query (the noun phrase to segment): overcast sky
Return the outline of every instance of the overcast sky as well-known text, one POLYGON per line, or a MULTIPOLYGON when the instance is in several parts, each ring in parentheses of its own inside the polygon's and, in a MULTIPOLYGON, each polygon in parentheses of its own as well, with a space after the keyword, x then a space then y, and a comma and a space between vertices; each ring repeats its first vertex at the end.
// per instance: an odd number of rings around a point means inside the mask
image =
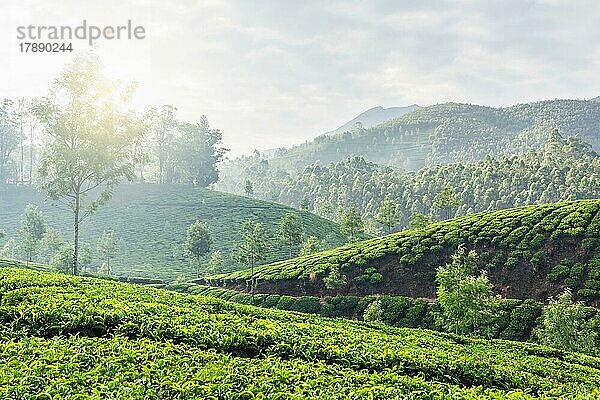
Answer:
MULTIPOLYGON (((109 74, 139 83, 137 105, 142 106, 169 104, 178 106, 180 118, 191 120, 205 113, 213 126, 221 129, 233 155, 303 142, 336 127, 372 106, 426 105, 454 101, 500 106, 541 99, 564 98, 588 98, 600 95, 600 1, 513 1, 509 0, 487 1, 264 1, 66 0, 49 2, 44 0, 1 0, 0 23, 0 98, 43 95, 49 84, 73 55, 63 54, 20 54, 16 28, 21 25, 80 25, 84 18, 92 25, 122 25, 129 19, 146 28, 147 38, 141 41, 99 41, 96 46, 109 74)), ((76 51, 88 48, 86 41, 73 41, 76 51)))

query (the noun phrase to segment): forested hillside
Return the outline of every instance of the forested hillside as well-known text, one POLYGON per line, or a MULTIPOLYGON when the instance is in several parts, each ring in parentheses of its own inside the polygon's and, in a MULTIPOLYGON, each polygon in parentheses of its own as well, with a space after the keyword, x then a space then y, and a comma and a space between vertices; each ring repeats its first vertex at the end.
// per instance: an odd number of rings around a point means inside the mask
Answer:
MULTIPOLYGON (((436 267, 445 265, 461 243, 476 251, 479 257, 479 267, 487 271, 496 292, 508 298, 545 300, 569 286, 576 296, 592 305, 600 305, 600 199, 525 207, 470 215, 452 220, 436 223, 421 229, 414 229, 307 256, 267 265, 255 270, 255 292, 291 295, 333 296, 339 294, 364 296, 374 294, 384 294, 434 299, 436 267), (325 284, 332 274, 345 277, 337 287, 325 284)), ((201 282, 247 291, 253 271, 247 270, 210 277, 201 282)))
MULTIPOLYGON (((318 137, 313 141, 282 151, 267 161, 272 168, 288 171, 297 171, 318 160, 322 165, 343 160, 352 156, 363 156, 367 161, 412 170, 427 166, 459 162, 469 162, 481 160, 489 154, 500 156, 522 154, 529 150, 543 147, 551 132, 556 129, 565 136, 579 135, 596 150, 600 148, 600 103, 596 101, 574 100, 551 100, 517 105, 505 108, 496 108, 456 103, 448 103, 424 107, 371 128, 358 128, 336 135, 318 137)), ((223 165, 221 179, 217 186, 223 190, 232 191, 239 182, 246 180, 245 171, 258 162, 250 157, 243 157, 223 165)))
MULTIPOLYGON (((186 239, 186 228, 198 218, 207 223, 214 238, 212 250, 221 252, 227 269, 244 268, 236 259, 236 248, 241 240, 243 220, 250 218, 263 224, 269 239, 270 248, 265 261, 281 260, 288 257, 288 249, 281 246, 274 238, 277 226, 284 214, 294 212, 300 216, 306 236, 315 236, 328 242, 332 245, 343 243, 343 238, 336 224, 305 211, 297 211, 285 206, 190 186, 177 185, 134 184, 120 186, 107 206, 100 209, 81 225, 82 242, 89 244, 94 253, 104 231, 113 231, 118 239, 118 252, 113 263, 113 273, 135 276, 172 279, 182 275, 193 276, 195 272, 192 260, 184 254, 184 243, 186 239)), ((45 202, 43 194, 30 187, 5 186, 0 191, 0 226, 7 236, 0 240, 0 249, 11 237, 19 241, 19 224, 26 205, 30 203, 38 205, 44 216, 49 227, 59 230, 65 240, 69 241, 72 227, 68 208, 60 205, 53 206, 50 202, 45 202)), ((96 258, 92 265, 97 265, 101 262, 96 258)), ((299 251, 297 245, 293 252, 299 251)), ((14 258, 20 254, 11 254, 14 258)))
MULTIPOLYGON (((499 209, 518 206, 599 197, 600 193, 600 158, 590 146, 579 138, 564 138, 555 131, 541 148, 512 156, 487 156, 481 161, 469 163, 456 163, 426 168, 413 172, 406 172, 368 162, 361 156, 326 165, 315 163, 304 168, 299 173, 288 173, 271 166, 267 160, 252 165, 245 172, 253 186, 257 196, 297 207, 302 206, 332 220, 349 207, 354 207, 361 212, 371 232, 381 232, 383 227, 374 220, 385 198, 397 201, 399 214, 395 229, 408 226, 412 215, 419 213, 439 219, 463 215, 474 212, 499 209), (451 189, 452 201, 441 210, 436 200, 445 189, 451 189)), ((235 192, 241 191, 236 187, 235 192)))
POLYGON ((532 344, 482 340, 415 329, 400 329, 239 305, 208 297, 199 297, 101 280, 23 270, 0 268, 0 333, 4 339, 0 344, 0 397, 17 399, 40 398, 198 399, 203 398, 288 398, 341 399, 361 397, 375 399, 403 398, 474 399, 531 399, 540 397, 591 398, 599 395, 597 383, 600 379, 600 359, 532 344))
POLYGON ((351 120, 334 130, 324 133, 324 135, 329 135, 340 134, 344 132, 352 130, 358 127, 369 128, 380 124, 391 119, 396 118, 409 113, 420 108, 418 105, 414 104, 413 105, 401 107, 394 107, 384 108, 380 106, 374 107, 360 114, 351 120))

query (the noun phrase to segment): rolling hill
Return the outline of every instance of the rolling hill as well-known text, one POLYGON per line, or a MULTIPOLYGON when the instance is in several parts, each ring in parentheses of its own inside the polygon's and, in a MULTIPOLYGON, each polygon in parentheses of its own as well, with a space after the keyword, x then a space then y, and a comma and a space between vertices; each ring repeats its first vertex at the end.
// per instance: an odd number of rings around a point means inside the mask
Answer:
MULTIPOLYGON (((425 228, 409 230, 311 255, 266 265, 256 270, 256 293, 296 296, 333 296, 341 294, 361 297, 377 294, 435 299, 435 269, 449 262, 458 245, 462 244, 478 253, 480 266, 487 271, 497 293, 506 298, 544 300, 570 286, 578 298, 596 306, 600 305, 600 200, 583 200, 517 208, 474 214, 433 224, 425 228), (328 289, 323 280, 336 268, 347 277, 347 283, 338 289, 328 289)), ((248 269, 209 277, 198 283, 246 292, 251 273, 248 269)))
POLYGON ((247 399, 270 398, 387 399, 391 398, 484 399, 590 398, 599 396, 600 359, 536 345, 498 340, 481 340, 417 329, 402 329, 239 305, 210 297, 200 297, 114 282, 18 269, 0 268, 0 394, 2 398, 37 399, 67 398, 172 399, 224 398, 247 399))
POLYGON ((358 128, 339 134, 318 137, 312 141, 287 149, 280 149, 277 155, 265 160, 255 157, 243 157, 221 165, 221 178, 215 187, 219 190, 234 192, 241 182, 252 178, 252 172, 257 172, 255 166, 259 161, 268 163, 269 168, 286 172, 297 172, 315 162, 324 165, 356 156, 364 157, 368 161, 384 166, 392 166, 411 171, 427 166, 443 165, 458 162, 470 162, 482 160, 488 155, 509 156, 525 153, 529 150, 541 148, 555 129, 565 136, 579 135, 596 150, 600 150, 600 102, 591 100, 551 100, 516 105, 504 108, 496 108, 469 104, 447 103, 423 107, 399 117, 370 128, 358 128))
POLYGON ((329 135, 340 134, 344 132, 354 130, 359 123, 364 128, 369 128, 380 124, 384 122, 401 116, 421 108, 418 105, 414 104, 413 105, 401 107, 394 107, 384 108, 380 106, 374 107, 362 113, 334 130, 324 133, 325 136, 329 135))
MULTIPOLYGON (((209 224, 214 238, 213 250, 220 250, 227 257, 233 253, 240 236, 239 229, 244 218, 252 218, 263 223, 271 237, 281 217, 288 212, 296 212, 301 216, 306 234, 328 239, 333 244, 342 242, 338 226, 334 223, 304 211, 300 211, 281 205, 189 186, 138 184, 120 186, 111 201, 83 223, 81 227, 82 242, 88 242, 94 247, 104 230, 113 229, 120 240, 119 253, 114 265, 114 273, 128 276, 173 279, 191 270, 183 254, 183 243, 187 226, 199 218, 209 224)), ((66 207, 58 207, 44 202, 44 195, 31 188, 10 186, 0 189, 0 225, 8 237, 16 235, 21 214, 28 203, 37 204, 43 212, 50 226, 60 230, 66 239, 70 239, 71 225, 71 216, 66 207)), ((273 253, 269 256, 270 261, 287 258, 287 251, 282 249, 272 240, 273 253)), ((229 267, 233 269, 241 267, 229 258, 229 267)))

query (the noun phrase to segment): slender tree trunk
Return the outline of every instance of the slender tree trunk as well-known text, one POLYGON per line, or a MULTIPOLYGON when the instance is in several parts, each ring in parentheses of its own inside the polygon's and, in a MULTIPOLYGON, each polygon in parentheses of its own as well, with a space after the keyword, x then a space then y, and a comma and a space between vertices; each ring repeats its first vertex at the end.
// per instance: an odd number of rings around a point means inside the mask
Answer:
POLYGON ((78 193, 75 200, 74 221, 74 240, 73 265, 73 274, 78 276, 78 256, 79 226, 79 222, 80 200, 78 193))
POLYGON ((251 263, 251 290, 250 290, 252 297, 254 294, 254 260, 252 260, 251 263))

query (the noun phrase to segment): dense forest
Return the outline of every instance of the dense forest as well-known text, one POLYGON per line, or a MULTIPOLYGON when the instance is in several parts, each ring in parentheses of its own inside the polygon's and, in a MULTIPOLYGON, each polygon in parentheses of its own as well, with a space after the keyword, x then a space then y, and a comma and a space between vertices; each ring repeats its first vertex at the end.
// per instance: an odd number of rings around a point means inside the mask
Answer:
MULTIPOLYGON (((270 166, 290 172, 301 170, 305 166, 318 161, 322 164, 341 161, 351 156, 362 156, 368 161, 383 165, 393 166, 408 170, 416 170, 422 167, 449 163, 479 161, 488 155, 507 156, 526 153, 528 150, 542 148, 550 133, 557 128, 564 135, 578 135, 596 149, 600 148, 600 144, 597 134, 600 129, 600 103, 596 101, 574 100, 551 100, 517 105, 505 108, 495 108, 468 104, 448 103, 424 107, 371 128, 356 127, 340 134, 318 137, 314 140, 288 149, 280 149, 268 158, 270 166)), ((245 177, 240 175, 247 166, 249 157, 242 157, 223 166, 223 178, 218 188, 229 189, 245 177)))
MULTIPOLYGON (((385 199, 392 199, 398 204, 399 214, 395 229, 409 226, 412 215, 416 213, 427 215, 435 219, 445 219, 474 212, 518 206, 597 197, 600 193, 600 159, 591 146, 579 137, 564 138, 555 131, 548 134, 548 138, 542 147, 518 155, 508 156, 487 155, 483 160, 469 163, 459 162, 421 169, 415 172, 406 172, 387 166, 382 166, 367 161, 362 157, 355 157, 326 165, 315 163, 304 168, 298 173, 286 172, 271 165, 270 160, 256 158, 246 160, 246 167, 243 172, 253 187, 255 196, 309 209, 327 218, 335 219, 349 207, 354 207, 361 212, 370 230, 375 233, 382 231, 383 227, 374 220, 385 199), (450 194, 450 199, 440 202, 445 191, 450 194)), ((231 190, 242 194, 245 187, 237 186, 231 190)))

